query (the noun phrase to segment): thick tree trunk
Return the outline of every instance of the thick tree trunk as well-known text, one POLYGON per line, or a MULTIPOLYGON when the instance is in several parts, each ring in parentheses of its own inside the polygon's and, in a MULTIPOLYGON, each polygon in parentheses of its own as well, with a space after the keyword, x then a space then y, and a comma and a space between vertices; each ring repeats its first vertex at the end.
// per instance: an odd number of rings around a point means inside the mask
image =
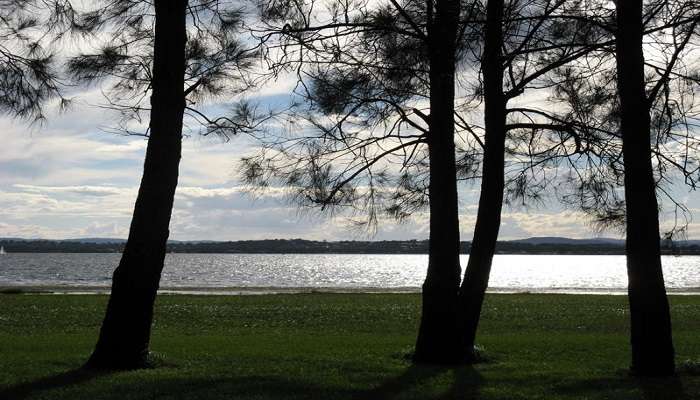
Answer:
POLYGON ((459 228, 454 133, 454 88, 456 40, 459 9, 459 0, 438 0, 436 4, 434 20, 429 22, 430 92, 430 118, 428 140, 430 164, 430 231, 428 273, 422 288, 422 315, 413 360, 418 363, 453 364, 461 360, 457 327, 457 294, 461 271, 459 260, 459 228))
POLYGON ((460 322, 459 327, 462 337, 462 348, 466 353, 467 360, 475 360, 474 343, 485 293, 487 288, 493 258, 500 227, 504 188, 504 158, 506 126, 506 100, 503 90, 503 67, 501 53, 503 38, 503 22, 504 4, 503 0, 489 0, 487 6, 486 34, 482 59, 482 68, 484 79, 485 123, 485 142, 480 199, 473 239, 466 271, 459 293, 460 322))
POLYGON ((128 239, 119 265, 113 275, 111 295, 96 347, 85 367, 101 369, 133 369, 147 366, 154 303, 163 266, 181 155, 181 143, 184 106, 184 81, 186 29, 186 0, 155 0, 155 33, 150 130, 142 180, 136 202, 128 239))
POLYGON ((632 372, 642 375, 669 375, 674 373, 674 350, 672 341, 670 315, 661 265, 658 208, 651 159, 651 136, 649 108, 645 87, 643 46, 642 0, 617 1, 617 49, 618 87, 621 106, 621 129, 623 140, 623 155, 624 159, 627 237, 626 244, 628 283, 631 322, 632 372))

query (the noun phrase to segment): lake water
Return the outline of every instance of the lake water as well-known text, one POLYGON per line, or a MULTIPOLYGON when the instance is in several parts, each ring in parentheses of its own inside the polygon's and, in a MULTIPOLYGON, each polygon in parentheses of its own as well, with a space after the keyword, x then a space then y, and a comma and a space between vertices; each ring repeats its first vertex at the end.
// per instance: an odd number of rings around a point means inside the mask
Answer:
MULTIPOLYGON (((427 255, 341 255, 319 254, 167 254, 161 285, 164 290, 203 290, 214 291, 218 289, 251 291, 255 289, 266 290, 308 290, 317 289, 340 290, 418 290, 425 276, 427 265, 427 255)), ((574 292, 603 292, 624 293, 627 283, 624 256, 593 255, 496 255, 490 281, 490 291, 574 292)), ((14 253, 0 256, 0 286, 95 288, 108 287, 111 281, 111 273, 118 263, 121 254, 14 253)), ((663 257, 665 281, 670 292, 700 292, 700 256, 663 257)), ((468 256, 462 256, 462 267, 466 266, 468 256)))

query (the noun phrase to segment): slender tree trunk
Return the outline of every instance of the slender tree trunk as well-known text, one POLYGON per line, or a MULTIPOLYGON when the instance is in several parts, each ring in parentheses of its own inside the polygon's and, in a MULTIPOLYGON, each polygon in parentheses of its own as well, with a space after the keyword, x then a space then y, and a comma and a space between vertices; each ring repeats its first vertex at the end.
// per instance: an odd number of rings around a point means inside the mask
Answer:
POLYGON ((454 89, 456 41, 459 11, 459 0, 437 0, 435 4, 434 20, 429 21, 428 44, 430 63, 430 115, 428 140, 430 164, 430 230, 428 272, 422 288, 422 315, 415 350, 414 361, 419 363, 452 364, 461 360, 457 327, 457 294, 461 271, 459 260, 459 228, 454 133, 454 89))
POLYGON ((642 13, 643 0, 616 1, 617 13, 617 48, 618 88, 621 106, 621 125, 625 178, 626 213, 628 290, 631 320, 632 372, 641 375, 669 375, 674 373, 674 350, 672 340, 669 306, 665 289, 661 263, 658 209, 651 159, 651 136, 649 106, 645 88, 642 13))
POLYGON ((505 148, 506 100, 503 90, 503 61, 501 55, 503 40, 503 24, 504 4, 503 0, 489 0, 487 6, 487 16, 482 68, 484 79, 485 121, 485 142, 480 199, 473 239, 466 271, 459 293, 460 322, 459 327, 462 337, 462 348, 466 353, 467 360, 475 360, 474 343, 485 293, 487 287, 500 226, 504 187, 504 152, 505 148))
POLYGON ((180 160, 183 115, 185 103, 183 90, 184 82, 186 27, 185 13, 187 0, 155 0, 155 33, 150 130, 142 180, 136 202, 128 239, 119 265, 113 275, 111 295, 96 347, 85 367, 103 369, 133 369, 147 366, 154 303, 163 266, 180 160))

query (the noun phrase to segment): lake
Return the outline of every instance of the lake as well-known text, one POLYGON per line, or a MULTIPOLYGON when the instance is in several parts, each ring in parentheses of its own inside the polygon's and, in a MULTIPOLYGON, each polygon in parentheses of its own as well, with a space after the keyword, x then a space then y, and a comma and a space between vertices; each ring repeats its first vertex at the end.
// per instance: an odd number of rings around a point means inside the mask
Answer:
MULTIPOLYGON (((243 254, 167 254, 161 285, 162 290, 178 290, 215 292, 219 289, 229 292, 237 289, 246 292, 259 291, 285 291, 321 289, 358 291, 369 290, 418 290, 425 276, 427 265, 427 255, 243 254)), ((495 291, 624 293, 626 289, 625 256, 599 255, 497 255, 494 260, 489 289, 495 291)), ((81 288, 93 290, 110 286, 112 272, 118 263, 121 254, 10 253, 0 256, 0 287, 62 287, 81 288)), ((670 292, 700 292, 700 256, 663 256, 664 272, 667 287, 670 292)), ((469 256, 463 255, 461 261, 464 269, 469 256)))

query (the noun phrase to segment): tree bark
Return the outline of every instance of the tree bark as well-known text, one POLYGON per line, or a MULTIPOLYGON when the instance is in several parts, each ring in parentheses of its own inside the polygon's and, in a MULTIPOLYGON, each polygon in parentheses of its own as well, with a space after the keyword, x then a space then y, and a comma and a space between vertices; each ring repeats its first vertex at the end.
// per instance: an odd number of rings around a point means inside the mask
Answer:
POLYGON ((111 294, 96 347, 85 367, 98 369, 134 369, 148 366, 149 345, 154 305, 164 261, 180 160, 183 117, 185 104, 184 93, 186 26, 186 0, 155 0, 155 32, 150 129, 143 174, 134 210, 129 235, 121 260, 113 275, 111 294))
POLYGON ((487 13, 482 68, 484 78, 485 126, 484 157, 482 165, 482 176, 480 198, 474 234, 465 275, 459 291, 459 308, 460 316, 459 327, 462 338, 462 348, 468 361, 474 361, 476 355, 474 351, 475 338, 486 289, 488 285, 492 262, 500 227, 504 188, 504 159, 506 128, 506 100, 503 89, 503 79, 504 73, 502 57, 504 0, 489 0, 487 6, 487 13))
POLYGON ((428 48, 430 64, 430 109, 428 141, 430 165, 430 230, 428 272, 422 288, 422 313, 413 361, 420 363, 453 364, 461 360, 457 327, 457 294, 461 272, 459 257, 459 228, 454 133, 454 87, 456 56, 456 41, 460 5, 458 0, 437 0, 435 4, 435 14, 428 27, 428 48))
POLYGON ((649 103, 646 95, 644 69, 642 7, 644 2, 640 0, 616 1, 617 13, 617 51, 618 89, 621 107, 621 126, 625 179, 626 219, 626 246, 629 300, 631 321, 632 371, 637 374, 659 376, 674 374, 674 350, 672 340, 669 306, 665 289, 661 263, 658 209, 651 158, 651 131, 649 103))

